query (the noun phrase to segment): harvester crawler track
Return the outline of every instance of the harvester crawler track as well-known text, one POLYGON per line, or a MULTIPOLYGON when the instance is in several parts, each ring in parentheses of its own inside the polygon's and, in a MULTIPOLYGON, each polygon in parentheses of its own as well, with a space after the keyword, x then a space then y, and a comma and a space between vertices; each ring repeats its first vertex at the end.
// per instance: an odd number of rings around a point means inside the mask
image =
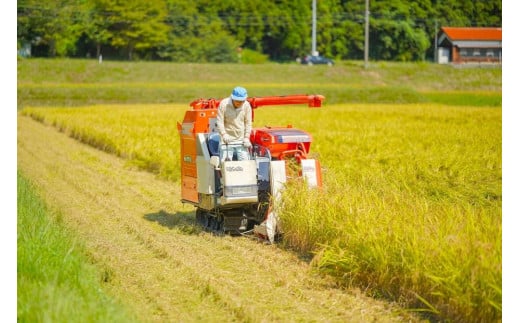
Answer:
POLYGON ((250 230, 247 226, 247 218, 240 216, 232 215, 234 216, 228 216, 222 213, 214 214, 205 210, 198 208, 196 212, 196 219, 198 224, 202 226, 205 231, 210 232, 217 235, 225 235, 223 234, 235 235, 237 236, 242 234, 242 232, 250 230))

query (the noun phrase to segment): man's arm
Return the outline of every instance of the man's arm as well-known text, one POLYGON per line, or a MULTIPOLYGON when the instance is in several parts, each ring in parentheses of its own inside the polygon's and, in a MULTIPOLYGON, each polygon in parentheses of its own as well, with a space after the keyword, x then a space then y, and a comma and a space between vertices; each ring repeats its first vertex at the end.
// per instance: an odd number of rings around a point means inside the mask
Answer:
POLYGON ((249 140, 252 128, 252 109, 249 103, 247 101, 245 104, 247 103, 247 107, 245 112, 245 122, 244 127, 245 125, 244 134, 244 139, 248 139, 249 140))
POLYGON ((223 101, 221 101, 217 109, 217 125, 218 131, 221 136, 224 136, 226 133, 224 125, 224 120, 225 106, 223 105, 223 101))

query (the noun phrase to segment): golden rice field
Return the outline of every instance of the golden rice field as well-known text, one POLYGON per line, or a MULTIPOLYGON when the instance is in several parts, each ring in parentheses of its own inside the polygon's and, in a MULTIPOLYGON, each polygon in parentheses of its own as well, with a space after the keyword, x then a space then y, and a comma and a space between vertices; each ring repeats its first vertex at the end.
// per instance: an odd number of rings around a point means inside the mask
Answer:
MULTIPOLYGON (((428 104, 369 104, 338 104, 316 109, 292 106, 259 108, 255 112, 255 126, 291 124, 310 133, 313 137, 311 151, 320 161, 323 168, 324 186, 322 190, 302 191, 301 187, 288 185, 280 214, 285 234, 283 245, 313 257, 312 262, 319 271, 335 276, 340 284, 360 287, 374 296, 392 299, 404 304, 409 308, 449 321, 500 321, 502 316, 502 108, 463 107, 428 104)), ((74 108, 23 108, 22 113, 52 125, 79 140, 124 158, 131 165, 146 169, 174 182, 179 180, 179 138, 176 124, 181 121, 188 105, 109 105, 74 108)))

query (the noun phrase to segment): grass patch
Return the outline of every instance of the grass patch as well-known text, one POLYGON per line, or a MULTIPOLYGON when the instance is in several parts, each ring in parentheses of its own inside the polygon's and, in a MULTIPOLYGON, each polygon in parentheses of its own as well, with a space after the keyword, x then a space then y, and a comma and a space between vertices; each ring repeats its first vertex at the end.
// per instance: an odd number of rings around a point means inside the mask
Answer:
POLYGON ((451 92, 447 91, 445 92, 425 92, 421 94, 425 97, 425 101, 448 105, 460 106, 479 107, 502 107, 502 97, 501 93, 491 92, 469 92, 465 91, 457 92, 451 92))
POLYGON ((18 198, 17 272, 17 322, 130 322, 135 321, 129 313, 113 299, 102 291, 102 277, 97 268, 90 264, 80 243, 57 221, 59 217, 49 210, 37 195, 35 189, 19 172, 17 176, 18 198))
POLYGON ((326 104, 349 103, 441 103, 450 105, 501 106, 502 68, 470 69, 459 69, 444 65, 425 63, 372 63, 369 69, 364 69, 362 62, 342 62, 332 67, 269 63, 261 64, 183 64, 164 62, 120 62, 104 61, 101 65, 95 60, 73 59, 19 59, 18 64, 18 82, 17 91, 18 109, 30 106, 78 106, 98 104, 149 103, 181 103, 187 105, 193 100, 199 98, 221 98, 228 95, 233 87, 240 84, 247 88, 250 96, 261 96, 295 94, 323 94, 326 98, 326 104), (445 92, 451 93, 446 97, 445 92))
POLYGON ((319 270, 335 276, 341 284, 358 286, 376 296, 400 301, 410 308, 427 313, 433 321, 501 321, 502 149, 501 69, 458 69, 442 65, 419 63, 375 63, 366 71, 359 62, 341 62, 332 68, 291 64, 266 64, 241 66, 234 64, 186 64, 134 62, 105 62, 101 65, 88 60, 19 60, 18 107, 24 113, 52 125, 82 141, 127 159, 131 163, 174 181, 179 179, 179 142, 176 125, 193 99, 225 96, 236 83, 246 86, 252 96, 280 95, 299 93, 318 93, 327 96, 323 109, 310 109, 300 106, 261 108, 255 111, 255 127, 291 125, 313 134, 312 151, 325 169, 323 191, 302 192, 301 187, 288 189, 280 214, 286 234, 285 244, 306 254, 316 254, 313 262, 319 270), (106 105, 107 102, 132 103, 125 105, 106 105))

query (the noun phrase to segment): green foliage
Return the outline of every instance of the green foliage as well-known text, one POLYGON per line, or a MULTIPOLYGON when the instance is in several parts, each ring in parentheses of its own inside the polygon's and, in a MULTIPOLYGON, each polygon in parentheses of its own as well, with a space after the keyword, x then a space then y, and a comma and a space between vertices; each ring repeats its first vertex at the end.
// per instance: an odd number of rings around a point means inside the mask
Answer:
POLYGON ((18 172, 17 181, 18 196, 17 239, 17 322, 130 322, 135 321, 124 308, 102 291, 101 275, 95 267, 89 265, 90 261, 84 254, 83 249, 53 214, 40 199, 31 183, 18 172))
POLYGON ((237 49, 240 43, 223 28, 223 23, 216 17, 203 15, 199 15, 198 11, 191 1, 167 1, 168 15, 168 24, 171 28, 168 37, 168 42, 160 45, 157 53, 160 58, 180 62, 211 62, 215 63, 234 62, 238 62, 237 49))
POLYGON ((265 63, 269 60, 268 59, 267 55, 249 49, 246 49, 242 50, 240 55, 239 62, 247 64, 261 64, 265 63))
POLYGON ((502 10, 502 1, 494 1, 476 0, 478 1, 466 0, 461 1, 457 0, 450 0, 446 1, 436 1, 436 5, 433 7, 435 15, 438 18, 441 25, 462 26, 490 26, 501 25, 502 21, 499 17, 502 10))
POLYGON ((67 0, 51 0, 43 2, 35 0, 22 0, 17 2, 18 10, 18 19, 17 24, 18 40, 26 43, 30 43, 34 46, 42 48, 43 55, 50 57, 61 57, 74 55, 76 48, 76 42, 81 34, 86 11, 82 3, 73 3, 67 0))
POLYGON ((129 61, 133 59, 134 52, 142 52, 165 42, 168 28, 164 22, 166 15, 166 9, 164 1, 145 2, 140 0, 133 0, 125 1, 123 5, 119 1, 113 0, 96 0, 104 11, 97 13, 103 15, 107 12, 111 13, 106 18, 105 27, 109 33, 110 44, 117 48, 123 48, 127 54, 129 61))
POLYGON ((376 39, 378 43, 384 44, 371 50, 375 59, 384 60, 413 61, 425 61, 425 51, 429 46, 428 38, 424 31, 420 29, 414 29, 411 24, 403 21, 387 20, 382 19, 374 21, 374 30, 371 35, 370 39, 376 39))
MULTIPOLYGON (((235 49, 240 47, 259 52, 276 61, 290 61, 310 53, 311 47, 312 6, 309 0, 285 1, 245 0, 227 1, 204 1, 172 0, 145 1, 87 0, 83 1, 53 0, 44 2, 33 0, 22 0, 17 3, 18 11, 17 30, 19 44, 33 44, 33 56, 75 56, 84 57, 95 52, 96 56, 104 52, 117 58, 138 59, 162 59, 180 62, 236 62, 235 49)), ((370 58, 379 60, 420 61, 433 57, 433 39, 440 26, 502 26, 501 1, 433 1, 385 0, 370 3, 370 58)), ((361 59, 364 51, 365 0, 348 1, 324 0, 317 2, 317 50, 322 54, 339 59, 361 59)))

